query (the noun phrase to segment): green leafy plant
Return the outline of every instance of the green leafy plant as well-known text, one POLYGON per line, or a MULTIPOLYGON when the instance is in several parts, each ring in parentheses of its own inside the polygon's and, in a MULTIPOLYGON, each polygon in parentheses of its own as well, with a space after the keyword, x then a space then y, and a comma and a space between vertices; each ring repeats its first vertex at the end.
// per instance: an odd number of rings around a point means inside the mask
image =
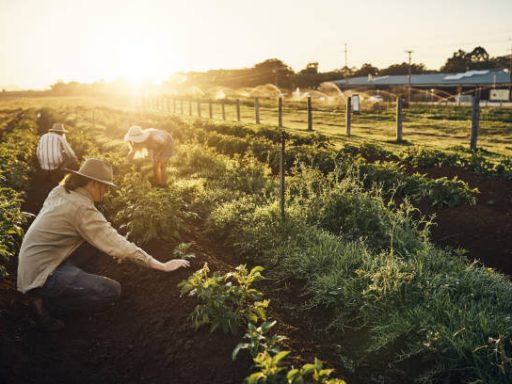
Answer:
POLYGON ((196 329, 207 324, 211 324, 211 332, 219 328, 226 332, 237 333, 240 326, 245 322, 262 320, 266 320, 266 310, 270 301, 264 300, 261 292, 252 287, 253 283, 262 279, 262 267, 254 267, 250 272, 245 265, 238 266, 235 271, 222 275, 216 272, 210 275, 210 270, 206 262, 202 269, 198 270, 186 280, 182 281, 179 286, 182 295, 187 294, 198 298, 200 302, 195 308, 191 315, 196 329))
POLYGON ((272 356, 267 350, 258 354, 254 359, 255 365, 258 370, 250 375, 246 380, 247 384, 261 384, 266 383, 271 384, 283 382, 280 379, 280 374, 287 369, 282 364, 282 360, 289 355, 290 351, 282 351, 272 356))
POLYGON ((196 257, 194 253, 189 252, 189 250, 192 244, 190 243, 181 243, 173 250, 172 255, 176 258, 188 260, 194 259, 196 257))
POLYGON ((280 345, 287 337, 280 335, 270 335, 270 332, 277 322, 275 321, 270 322, 266 321, 259 325, 249 321, 247 330, 243 338, 244 341, 238 344, 233 351, 232 356, 234 361, 241 350, 247 350, 254 359, 260 352, 266 351, 272 355, 277 354, 280 350, 280 345))
POLYGON ((330 376, 334 373, 334 369, 327 369, 323 368, 323 362, 315 357, 314 363, 306 363, 300 369, 294 368, 287 372, 287 382, 290 384, 303 384, 307 383, 316 384, 345 384, 345 380, 330 378, 330 376))
POLYGON ((187 233, 189 229, 189 222, 197 218, 197 214, 189 210, 188 205, 181 194, 175 189, 165 190, 153 188, 147 179, 137 174, 130 174, 125 177, 122 187, 115 191, 115 195, 110 203, 109 209, 114 212, 113 217, 113 223, 126 233, 127 237, 141 244, 145 244, 152 239, 177 239, 181 237, 181 233, 187 233))
POLYGON ((477 200, 477 196, 479 192, 477 188, 470 188, 467 183, 455 177, 452 180, 445 177, 442 178, 430 180, 424 184, 421 190, 421 195, 428 198, 432 201, 432 205, 436 206, 436 205, 452 207, 458 206, 464 203, 467 203, 471 205, 475 205, 477 200))
POLYGON ((265 351, 258 354, 253 360, 257 371, 251 374, 246 380, 247 384, 325 384, 345 384, 345 380, 330 377, 333 373, 335 369, 327 369, 323 368, 323 362, 315 357, 314 363, 306 363, 300 368, 289 368, 284 364, 284 360, 290 353, 290 351, 281 351, 274 355, 265 351))

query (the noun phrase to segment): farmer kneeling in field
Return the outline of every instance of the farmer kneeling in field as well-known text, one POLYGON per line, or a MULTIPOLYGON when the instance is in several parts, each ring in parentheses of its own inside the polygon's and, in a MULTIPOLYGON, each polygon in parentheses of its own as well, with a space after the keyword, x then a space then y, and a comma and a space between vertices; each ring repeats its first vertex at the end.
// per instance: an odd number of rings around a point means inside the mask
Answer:
POLYGON ((33 296, 33 306, 40 323, 47 330, 57 330, 63 327, 63 323, 51 316, 51 312, 60 311, 89 310, 110 304, 120 296, 121 288, 118 282, 108 278, 84 272, 77 265, 83 254, 84 241, 101 251, 121 260, 129 259, 138 264, 154 269, 168 272, 190 266, 187 260, 173 260, 161 263, 118 233, 97 209, 93 203, 101 201, 109 186, 114 186, 112 167, 106 162, 95 159, 88 159, 78 171, 71 171, 59 186, 55 187, 48 195, 41 210, 24 237, 19 254, 18 277, 18 290, 33 296))
POLYGON ((167 165, 169 158, 173 155, 175 151, 173 138, 170 133, 153 128, 143 129, 139 126, 132 126, 124 137, 124 141, 128 142, 130 146, 130 151, 126 158, 131 161, 139 155, 145 156, 148 150, 151 151, 153 166, 154 183, 159 186, 167 186, 167 165))

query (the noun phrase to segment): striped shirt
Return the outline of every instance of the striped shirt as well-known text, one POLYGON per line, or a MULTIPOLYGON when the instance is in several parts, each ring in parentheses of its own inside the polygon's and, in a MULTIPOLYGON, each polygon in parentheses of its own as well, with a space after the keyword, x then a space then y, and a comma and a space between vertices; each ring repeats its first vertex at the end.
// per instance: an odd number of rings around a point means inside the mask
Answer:
POLYGON ((37 149, 37 155, 41 169, 44 170, 55 170, 60 168, 63 164, 66 158, 76 158, 75 154, 71 147, 66 140, 64 136, 53 132, 48 132, 41 137, 37 149))

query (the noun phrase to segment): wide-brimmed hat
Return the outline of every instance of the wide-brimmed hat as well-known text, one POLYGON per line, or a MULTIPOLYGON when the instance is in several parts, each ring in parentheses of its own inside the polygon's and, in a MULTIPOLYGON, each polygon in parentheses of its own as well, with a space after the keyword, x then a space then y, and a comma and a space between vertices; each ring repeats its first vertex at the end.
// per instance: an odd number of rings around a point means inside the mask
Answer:
POLYGON ((63 133, 69 132, 64 128, 64 124, 60 123, 54 123, 51 129, 47 130, 50 132, 63 133))
POLYGON ((148 130, 144 130, 139 126, 134 125, 129 128, 128 132, 124 137, 124 141, 128 142, 131 141, 137 143, 139 143, 145 141, 148 137, 150 133, 148 130))
POLYGON ((112 166, 108 163, 104 161, 98 159, 90 158, 85 161, 82 165, 78 171, 66 169, 68 172, 83 176, 92 180, 94 180, 113 187, 117 187, 113 182, 113 173, 112 166))

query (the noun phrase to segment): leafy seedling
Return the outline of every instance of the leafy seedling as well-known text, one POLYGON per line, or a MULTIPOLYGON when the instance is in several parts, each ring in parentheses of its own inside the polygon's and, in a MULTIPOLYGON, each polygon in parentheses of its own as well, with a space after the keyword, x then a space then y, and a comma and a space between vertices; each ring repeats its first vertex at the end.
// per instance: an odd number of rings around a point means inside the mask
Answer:
POLYGON ((172 255, 176 258, 181 259, 190 260, 194 259, 196 257, 194 253, 188 252, 192 244, 190 243, 181 243, 173 250, 172 255))

